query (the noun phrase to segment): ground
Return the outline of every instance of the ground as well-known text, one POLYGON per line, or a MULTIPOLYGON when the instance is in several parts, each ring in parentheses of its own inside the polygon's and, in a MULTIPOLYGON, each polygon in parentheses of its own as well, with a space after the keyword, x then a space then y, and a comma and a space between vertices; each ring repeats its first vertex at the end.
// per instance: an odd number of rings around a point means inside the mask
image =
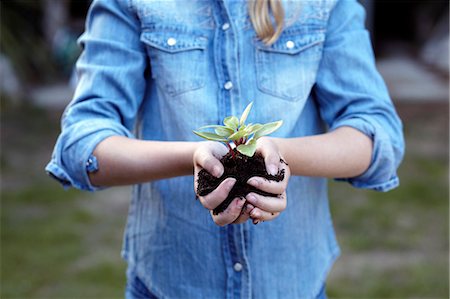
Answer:
POLYGON ((448 177, 448 103, 440 103, 402 104, 397 106, 405 125, 406 146, 406 155, 399 172, 401 183, 399 188, 387 193, 355 190, 344 184, 333 183, 330 189, 331 206, 338 238, 342 248, 342 255, 332 270, 328 285, 328 292, 331 298, 448 298, 449 286, 448 265, 449 239, 448 214, 449 210, 448 177))
MULTIPOLYGON (((120 257, 121 242, 129 200, 129 187, 114 188, 96 193, 81 192, 74 190, 65 191, 55 182, 47 177, 43 169, 50 156, 57 135, 60 111, 44 110, 27 106, 14 107, 3 104, 1 111, 2 126, 1 143, 2 194, 1 221, 1 298, 123 298, 125 278, 125 264, 120 257)), ((398 110, 404 121, 407 146, 406 157, 400 169, 401 187, 389 193, 357 190, 344 183, 330 182, 330 202, 335 226, 342 253, 330 275, 327 288, 330 298, 448 298, 449 231, 448 226, 448 102, 426 103, 398 103, 398 110)))

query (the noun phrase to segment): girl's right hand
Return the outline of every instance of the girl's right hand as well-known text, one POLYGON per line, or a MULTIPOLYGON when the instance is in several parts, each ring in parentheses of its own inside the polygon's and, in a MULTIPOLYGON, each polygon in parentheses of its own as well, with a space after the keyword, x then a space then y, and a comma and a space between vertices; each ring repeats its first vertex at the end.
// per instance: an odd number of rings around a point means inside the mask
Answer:
MULTIPOLYGON (((217 215, 213 214, 212 210, 225 200, 233 187, 236 181, 234 178, 227 178, 214 190, 210 193, 204 196, 198 196, 201 203, 205 208, 209 210, 214 222, 218 225, 222 226, 233 223, 242 223, 249 219, 249 212, 253 209, 253 205, 247 204, 246 208, 243 212, 242 210, 247 199, 243 198, 235 198, 225 210, 217 215)), ((221 177, 224 171, 223 165, 221 164, 220 160, 228 151, 226 147, 221 143, 209 141, 205 141, 200 143, 193 156, 194 172, 194 184, 195 192, 197 191, 198 183, 198 174, 203 168, 212 175, 218 178, 221 177)))

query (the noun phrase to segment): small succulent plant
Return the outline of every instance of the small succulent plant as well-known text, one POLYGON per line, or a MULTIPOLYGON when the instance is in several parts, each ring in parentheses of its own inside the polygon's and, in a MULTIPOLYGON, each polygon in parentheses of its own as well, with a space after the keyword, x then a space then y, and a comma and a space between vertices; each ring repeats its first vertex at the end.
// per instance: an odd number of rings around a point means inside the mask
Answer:
POLYGON ((222 142, 226 144, 233 157, 236 156, 232 148, 236 148, 238 152, 249 157, 253 156, 256 150, 256 142, 260 137, 271 134, 279 128, 282 124, 282 120, 281 120, 265 124, 254 123, 244 124, 252 107, 253 101, 246 107, 239 120, 236 116, 229 116, 224 119, 223 124, 225 125, 208 125, 200 128, 197 130, 213 129, 215 133, 203 131, 192 131, 197 135, 208 140, 222 142))

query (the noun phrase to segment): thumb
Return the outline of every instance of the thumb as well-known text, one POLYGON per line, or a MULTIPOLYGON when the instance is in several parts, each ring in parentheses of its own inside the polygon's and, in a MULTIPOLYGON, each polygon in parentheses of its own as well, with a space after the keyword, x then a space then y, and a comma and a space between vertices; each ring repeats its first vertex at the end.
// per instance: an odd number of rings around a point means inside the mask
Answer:
POLYGON ((279 160, 280 160, 279 156, 275 152, 271 152, 270 154, 265 156, 264 158, 267 172, 271 175, 275 175, 278 173, 279 165, 279 160))
POLYGON ((200 151, 194 158, 195 164, 204 169, 209 173, 214 176, 219 178, 223 175, 224 169, 222 163, 209 151, 200 151))
POLYGON ((276 175, 278 172, 280 161, 280 157, 277 150, 276 146, 268 142, 261 147, 261 154, 263 155, 267 173, 271 175, 276 175))

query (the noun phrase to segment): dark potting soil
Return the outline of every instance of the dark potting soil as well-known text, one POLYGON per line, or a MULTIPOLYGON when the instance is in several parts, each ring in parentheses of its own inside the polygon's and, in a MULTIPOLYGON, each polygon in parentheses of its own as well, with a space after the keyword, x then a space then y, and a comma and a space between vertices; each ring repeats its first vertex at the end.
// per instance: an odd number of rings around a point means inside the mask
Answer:
MULTIPOLYGON (((257 153, 252 157, 245 156, 234 149, 234 158, 231 152, 229 152, 220 160, 224 167, 224 174, 219 178, 214 177, 204 169, 199 172, 198 177, 197 195, 204 196, 216 189, 221 182, 227 178, 232 177, 236 179, 236 182, 226 199, 217 207, 213 210, 213 214, 216 215, 225 210, 234 199, 238 197, 245 197, 248 193, 253 192, 264 196, 275 197, 279 195, 265 192, 247 184, 248 179, 255 176, 261 177, 278 182, 284 180, 284 168, 275 175, 271 175, 267 173, 263 157, 261 154, 257 153)), ((281 163, 285 163, 282 159, 281 163)))

